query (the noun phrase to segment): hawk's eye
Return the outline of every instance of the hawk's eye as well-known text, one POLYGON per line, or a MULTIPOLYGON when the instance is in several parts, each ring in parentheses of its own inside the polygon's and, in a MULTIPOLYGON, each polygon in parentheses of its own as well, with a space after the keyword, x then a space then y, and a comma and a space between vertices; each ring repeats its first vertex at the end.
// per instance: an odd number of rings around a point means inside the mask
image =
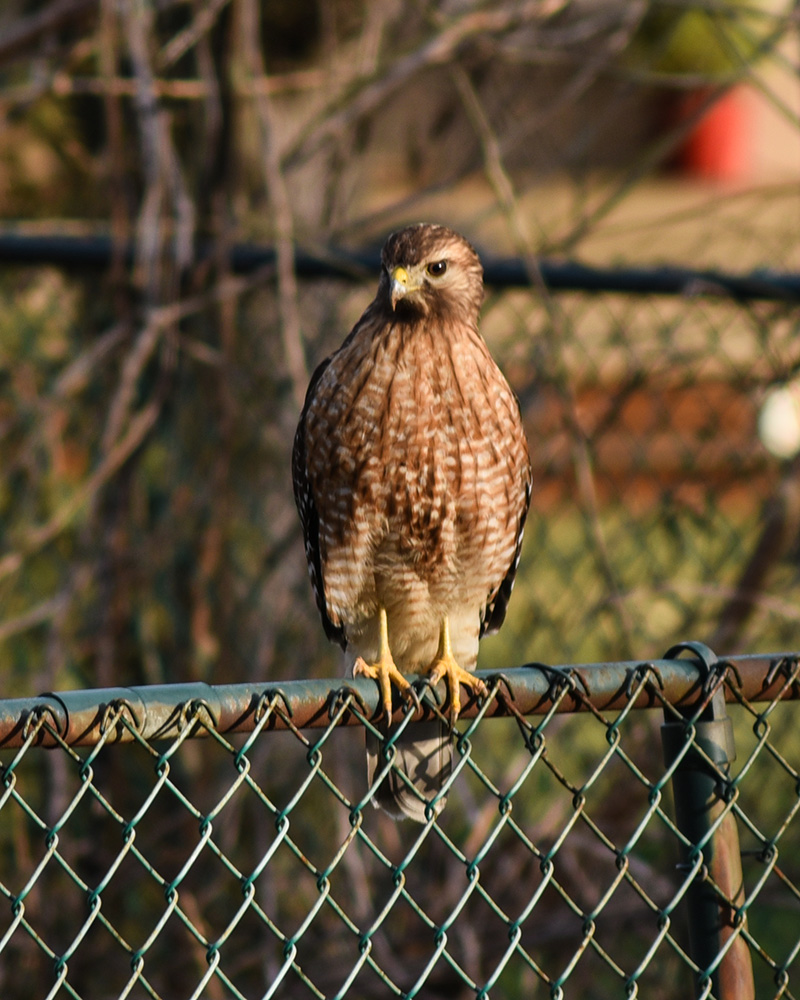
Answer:
POLYGON ((427 266, 427 273, 434 277, 441 277, 446 272, 447 266, 447 260, 434 261, 427 266))

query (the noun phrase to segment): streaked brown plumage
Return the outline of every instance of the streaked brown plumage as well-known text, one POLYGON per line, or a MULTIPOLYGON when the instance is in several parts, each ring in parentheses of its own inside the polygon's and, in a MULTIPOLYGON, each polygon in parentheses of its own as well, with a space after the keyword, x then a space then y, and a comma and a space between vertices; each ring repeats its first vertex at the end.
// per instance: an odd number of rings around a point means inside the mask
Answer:
MULTIPOLYGON (((483 294, 482 268, 474 249, 458 234, 442 226, 420 224, 392 234, 383 248, 379 292, 337 352, 321 363, 311 379, 295 439, 293 458, 294 493, 303 526, 309 572, 327 636, 347 650, 353 671, 378 679, 385 712, 391 714, 391 681, 405 694, 409 688, 401 674, 427 673, 447 681, 453 722, 460 709, 459 682, 481 694, 486 688, 468 672, 475 670, 480 636, 501 626, 517 567, 530 496, 531 470, 518 404, 479 333, 478 316, 483 294)), ((376 791, 374 801, 393 814, 425 821, 426 806, 450 774, 451 736, 436 723, 410 726, 397 743, 397 772, 390 772, 376 791)), ((367 740, 371 782, 375 773, 378 746, 367 740)))

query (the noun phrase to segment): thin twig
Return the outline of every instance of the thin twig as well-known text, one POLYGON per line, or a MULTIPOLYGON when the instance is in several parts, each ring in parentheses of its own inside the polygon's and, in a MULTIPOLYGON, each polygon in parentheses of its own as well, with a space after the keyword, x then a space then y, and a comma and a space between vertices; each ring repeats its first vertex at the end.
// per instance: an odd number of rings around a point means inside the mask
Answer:
POLYGON ((23 51, 37 45, 43 36, 58 30, 67 24, 91 13, 97 7, 97 0, 55 0, 36 13, 19 19, 4 31, 0 37, 0 60, 7 61, 23 51))
POLYGON ((170 197, 175 218, 174 241, 176 266, 179 271, 187 267, 191 258, 194 232, 196 225, 193 202, 186 191, 179 160, 172 142, 166 114, 159 106, 155 86, 155 76, 149 52, 148 35, 153 14, 141 0, 124 6, 128 45, 137 86, 135 100, 142 143, 142 162, 146 187, 137 227, 137 259, 141 274, 141 283, 151 304, 170 294, 175 275, 165 275, 161 253, 162 235, 162 212, 166 198, 170 197))
POLYGON ((54 385, 52 395, 56 398, 63 399, 81 392, 88 383, 94 369, 123 341, 127 334, 127 322, 117 322, 109 329, 103 333, 72 361, 59 375, 54 385))
MULTIPOLYGON (((283 346, 297 408, 301 409, 304 401, 308 375, 301 335, 298 305, 298 293, 294 262, 294 226, 290 198, 281 167, 281 161, 275 134, 275 117, 270 96, 265 92, 256 97, 255 104, 260 131, 262 158, 266 187, 272 212, 275 231, 279 307, 283 346)), ((252 76, 265 75, 265 66, 259 42, 260 35, 258 7, 255 0, 242 0, 242 45, 247 57, 248 70, 252 76)))
POLYGON ((46 599, 24 613, 0 622, 0 644, 10 638, 56 617, 63 608, 67 599, 66 594, 62 593, 54 597, 46 599))
POLYGON ((623 601, 620 587, 613 569, 601 522, 599 505, 589 444, 579 420, 577 399, 563 354, 563 319, 543 280, 531 235, 510 178, 503 164, 499 142, 469 77, 461 66, 453 65, 451 74, 468 116, 478 136, 483 152, 486 173, 510 227, 516 244, 523 258, 532 286, 537 289, 548 311, 550 322, 547 327, 548 343, 557 369, 555 381, 562 399, 565 422, 571 443, 578 490, 594 544, 596 559, 610 594, 620 630, 624 655, 632 655, 634 627, 623 601))
POLYGON ((101 445, 104 452, 108 452, 119 437, 126 423, 134 400, 141 374, 154 352, 159 341, 162 331, 161 324, 151 321, 139 332, 133 347, 129 352, 123 365, 118 388, 111 402, 101 445))
POLYGON ((173 37, 167 45, 163 47, 158 58, 159 69, 163 70, 175 63, 205 35, 210 31, 224 7, 228 4, 231 0, 207 0, 200 7, 197 13, 189 25, 173 37))
POLYGON ((46 523, 28 532, 16 551, 6 554, 0 561, 0 580, 12 575, 22 567, 27 557, 41 550, 72 524, 75 518, 97 494, 142 443, 156 422, 160 411, 160 401, 152 400, 130 420, 126 433, 106 454, 95 470, 46 523))
POLYGON ((519 5, 471 11, 448 24, 414 51, 396 60, 392 65, 379 67, 366 79, 354 79, 343 92, 337 93, 305 128, 284 154, 283 163, 285 167, 297 165, 307 160, 325 144, 348 129, 378 107, 408 80, 423 70, 449 64, 459 48, 472 38, 509 31, 523 24, 537 22, 551 17, 566 6, 567 0, 533 0, 519 5))

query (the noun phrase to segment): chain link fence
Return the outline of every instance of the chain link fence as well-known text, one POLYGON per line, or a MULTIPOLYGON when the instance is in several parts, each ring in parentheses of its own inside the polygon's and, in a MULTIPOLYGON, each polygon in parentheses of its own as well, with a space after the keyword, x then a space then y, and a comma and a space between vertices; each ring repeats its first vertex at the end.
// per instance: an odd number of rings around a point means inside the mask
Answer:
MULTIPOLYGON (((469 705, 454 737, 457 755, 444 812, 424 825, 396 824, 370 806, 371 791, 341 765, 379 709, 374 684, 360 679, 341 687, 301 681, 266 687, 189 685, 74 692, 0 703, 3 763, 0 968, 3 997, 506 996, 789 997, 797 994, 793 964, 799 948, 800 872, 797 849, 800 778, 794 705, 800 669, 797 656, 741 657, 721 662, 701 644, 684 644, 662 660, 552 668, 538 665, 485 675, 491 695, 482 706, 469 705)), ((424 713, 436 714, 436 700, 426 696, 424 713)), ((413 708, 396 714, 413 726, 413 708)))

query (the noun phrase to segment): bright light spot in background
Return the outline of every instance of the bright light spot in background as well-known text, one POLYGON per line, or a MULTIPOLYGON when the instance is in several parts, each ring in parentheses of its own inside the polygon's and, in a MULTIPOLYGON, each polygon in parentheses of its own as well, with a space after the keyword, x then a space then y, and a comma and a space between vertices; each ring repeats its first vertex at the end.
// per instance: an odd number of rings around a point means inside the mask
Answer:
POLYGON ((790 459, 800 452, 800 383, 796 382, 771 391, 766 397, 761 409, 758 420, 758 431, 762 442, 770 452, 781 459, 790 459))

